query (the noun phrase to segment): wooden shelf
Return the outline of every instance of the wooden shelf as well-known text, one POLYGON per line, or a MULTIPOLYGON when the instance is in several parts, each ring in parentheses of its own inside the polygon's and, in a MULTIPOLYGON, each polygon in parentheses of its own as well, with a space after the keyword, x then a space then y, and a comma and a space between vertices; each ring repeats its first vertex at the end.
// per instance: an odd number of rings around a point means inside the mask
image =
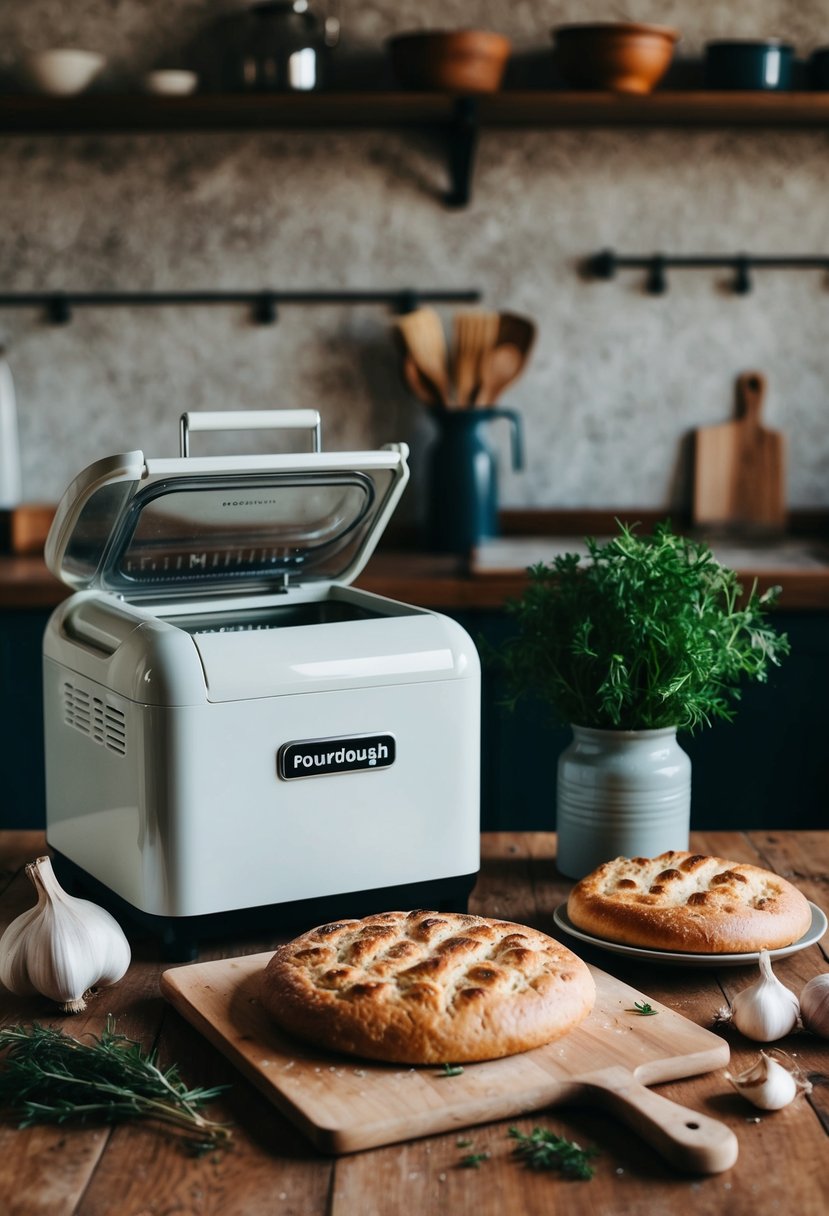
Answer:
POLYGON ((219 131, 319 128, 386 128, 435 125, 443 130, 447 144, 450 189, 444 199, 452 207, 468 203, 478 134, 487 128, 648 127, 829 128, 829 92, 807 93, 664 91, 642 97, 549 90, 513 90, 474 98, 441 93, 350 91, 309 93, 237 94, 204 93, 183 98, 97 93, 62 99, 37 95, 0 94, 0 134, 53 134, 134 132, 219 131))
MULTIPOLYGON (((459 97, 441 93, 347 91, 303 94, 198 94, 183 98, 94 93, 66 99, 24 94, 0 94, 0 130, 4 133, 44 133, 328 127, 388 127, 456 122, 459 97)), ((657 126, 829 127, 829 92, 807 93, 667 91, 639 97, 602 93, 547 90, 515 91, 476 98, 476 120, 480 127, 657 126)))

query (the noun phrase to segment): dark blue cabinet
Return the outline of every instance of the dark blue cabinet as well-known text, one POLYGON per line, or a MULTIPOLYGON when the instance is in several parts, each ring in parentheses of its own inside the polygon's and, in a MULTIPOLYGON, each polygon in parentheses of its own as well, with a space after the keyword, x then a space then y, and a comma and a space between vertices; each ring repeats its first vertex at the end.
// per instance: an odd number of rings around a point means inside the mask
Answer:
MULTIPOLYGON (((821 612, 776 613, 777 624, 791 636, 792 652, 766 685, 747 685, 734 723, 719 723, 695 736, 682 735, 680 740, 692 759, 692 827, 699 829, 829 828, 829 614, 821 612)), ((482 720, 482 827, 489 830, 552 830, 555 825, 556 768, 558 755, 570 739, 569 729, 552 724, 545 705, 528 701, 511 713, 500 704, 504 688, 484 661, 482 720)), ((41 667, 41 641, 49 611, 0 612, 0 667, 2 699, 0 741, 3 780, 0 825, 7 828, 42 828, 45 818, 41 667)), ((484 649, 498 645, 508 634, 512 623, 500 612, 452 613, 484 649)))

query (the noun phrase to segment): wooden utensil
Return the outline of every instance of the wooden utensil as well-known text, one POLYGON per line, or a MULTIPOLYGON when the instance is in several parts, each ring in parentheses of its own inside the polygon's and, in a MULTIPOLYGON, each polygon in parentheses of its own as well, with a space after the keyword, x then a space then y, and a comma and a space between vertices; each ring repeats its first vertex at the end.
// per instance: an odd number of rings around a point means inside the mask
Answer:
POLYGON ((537 330, 535 323, 527 317, 510 312, 502 312, 499 317, 497 344, 514 344, 522 353, 525 365, 528 359, 535 341, 537 330))
POLYGON ((498 400, 502 392, 519 376, 524 365, 524 356, 519 347, 512 343, 505 343, 494 347, 483 357, 479 388, 476 394, 475 405, 494 405, 498 400))
POLYGON ((403 315, 396 320, 396 326, 404 344, 423 377, 433 386, 440 403, 445 406, 449 404, 451 396, 448 368, 448 356, 443 326, 439 316, 433 309, 424 307, 403 315))
POLYGON ((767 379, 759 372, 747 372, 738 377, 736 388, 738 417, 735 421, 697 429, 695 437, 695 453, 693 519, 695 524, 735 530, 772 533, 782 531, 786 523, 785 484, 785 443, 783 435, 762 425, 761 416, 767 379))
POLYGON ((483 363, 489 351, 495 344, 498 332, 499 318, 497 313, 478 311, 456 313, 453 324, 453 376, 456 399, 461 406, 474 405, 481 380, 483 363))
POLYGON ((425 404, 433 407, 442 405, 444 401, 432 381, 427 378, 420 368, 412 355, 408 351, 403 355, 402 366, 402 372, 404 381, 411 392, 425 404))
POLYGON ((437 1067, 412 1068, 329 1054, 285 1036, 272 1025, 258 1000, 260 974, 272 955, 268 953, 196 964, 168 970, 161 976, 161 990, 176 1009, 214 1044, 322 1151, 338 1155, 536 1111, 556 1103, 587 1099, 618 1114, 679 1170, 716 1173, 733 1166, 738 1154, 737 1140, 728 1128, 707 1116, 682 1107, 646 1089, 646 1085, 711 1071, 728 1064, 729 1048, 724 1040, 598 969, 591 967, 597 986, 597 1004, 589 1018, 563 1038, 531 1052, 465 1067, 461 1075, 448 1077, 437 1067), (636 1002, 649 1002, 659 1016, 640 1017, 634 1012, 636 1002))

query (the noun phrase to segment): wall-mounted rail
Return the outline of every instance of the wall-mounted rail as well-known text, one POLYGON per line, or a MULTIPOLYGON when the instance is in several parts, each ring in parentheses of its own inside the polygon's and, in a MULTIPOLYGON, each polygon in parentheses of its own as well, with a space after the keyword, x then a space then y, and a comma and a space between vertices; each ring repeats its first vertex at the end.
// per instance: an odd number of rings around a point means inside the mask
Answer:
POLYGON ((301 290, 253 289, 231 290, 78 292, 69 290, 21 292, 0 292, 0 308, 42 308, 51 324, 65 324, 71 321, 74 309, 83 307, 208 306, 242 304, 251 307, 253 320, 259 324, 271 324, 277 321, 279 309, 284 306, 303 305, 386 305, 400 315, 412 311, 425 303, 478 303, 482 297, 479 289, 443 290, 404 288, 395 290, 301 290))
POLYGON ((787 255, 769 256, 740 253, 729 255, 674 255, 662 253, 647 255, 622 255, 611 249, 606 249, 590 257, 585 265, 591 277, 608 281, 615 278, 619 270, 636 269, 645 271, 645 289, 649 294, 662 295, 668 291, 668 271, 678 270, 727 268, 733 272, 732 289, 735 294, 748 295, 753 289, 752 272, 756 270, 783 269, 818 269, 829 272, 829 255, 787 255))

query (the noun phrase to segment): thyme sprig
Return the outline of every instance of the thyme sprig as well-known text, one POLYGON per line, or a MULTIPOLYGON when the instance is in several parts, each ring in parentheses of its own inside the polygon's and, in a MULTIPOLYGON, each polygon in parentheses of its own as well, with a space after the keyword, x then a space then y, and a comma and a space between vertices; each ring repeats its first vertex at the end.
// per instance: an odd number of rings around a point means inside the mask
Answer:
POLYGON ((100 1122, 113 1124, 133 1119, 146 1119, 173 1127, 181 1134, 184 1147, 197 1154, 226 1147, 231 1139, 230 1129, 199 1114, 198 1109, 216 1097, 226 1086, 187 1089, 175 1065, 160 1069, 155 1051, 146 1052, 140 1043, 116 1032, 114 1019, 110 1016, 100 1036, 90 1035, 88 1043, 72 1037, 55 1028, 35 1023, 0 1029, 0 1104, 19 1117, 18 1127, 25 1128, 39 1123, 100 1122))
POLYGON ((537 1170, 558 1170, 566 1177, 588 1181, 595 1174, 590 1159, 598 1155, 598 1149, 592 1147, 584 1149, 575 1142, 559 1136, 547 1128, 535 1127, 528 1135, 517 1128, 511 1126, 508 1133, 516 1142, 512 1154, 522 1159, 529 1168, 537 1170))
POLYGON ((764 615, 779 593, 779 587, 759 594, 755 585, 745 597, 735 572, 718 563, 706 545, 675 534, 667 522, 655 526, 652 535, 637 536, 631 527, 619 524, 619 534, 603 545, 587 538, 588 562, 571 552, 530 568, 530 582, 521 599, 508 605, 518 630, 493 659, 506 678, 510 705, 529 692, 548 702, 561 722, 600 729, 642 730, 675 727, 692 731, 719 719, 732 720, 743 680, 766 681, 769 669, 790 651, 788 639, 767 622, 764 615))

